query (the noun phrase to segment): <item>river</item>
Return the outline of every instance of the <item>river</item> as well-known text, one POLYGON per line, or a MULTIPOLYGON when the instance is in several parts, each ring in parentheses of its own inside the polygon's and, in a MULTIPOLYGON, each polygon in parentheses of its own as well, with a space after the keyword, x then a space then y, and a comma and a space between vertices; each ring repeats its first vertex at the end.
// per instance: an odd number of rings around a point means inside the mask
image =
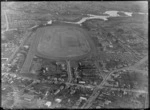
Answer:
MULTIPOLYGON (((103 13, 105 15, 99 15, 87 14, 87 17, 84 17, 80 20, 76 22, 72 22, 64 21, 62 22, 76 24, 81 25, 83 25, 81 24, 87 20, 94 19, 100 19, 106 21, 109 19, 107 18, 114 17, 132 17, 133 15, 133 14, 148 15, 148 13, 136 12, 132 13, 134 12, 128 12, 122 11, 110 10, 112 11, 107 11, 103 13), (119 13, 125 14, 124 15, 124 16, 120 14, 119 13)), ((46 23, 48 24, 52 24, 52 20, 51 20, 46 23)))
MULTIPOLYGON (((62 22, 74 24, 77 24, 81 26, 83 22, 87 21, 85 20, 96 19, 100 19, 106 21, 109 19, 107 18, 116 17, 132 17, 134 13, 135 14, 144 15, 148 15, 148 13, 136 12, 127 12, 123 11, 109 10, 111 11, 106 11, 102 14, 104 15, 99 15, 87 14, 87 17, 83 17, 83 18, 76 22, 60 21, 62 22), (118 14, 121 13, 123 14, 118 14)), ((30 28, 28 29, 30 30, 38 27, 40 25, 36 25, 30 28)), ((46 24, 51 24, 54 22, 51 20, 50 20, 46 22, 48 23, 46 24)), ((10 31, 9 30, 5 30, 3 33, 6 31, 10 31)), ((47 25, 45 24, 43 24, 43 25, 47 25)))

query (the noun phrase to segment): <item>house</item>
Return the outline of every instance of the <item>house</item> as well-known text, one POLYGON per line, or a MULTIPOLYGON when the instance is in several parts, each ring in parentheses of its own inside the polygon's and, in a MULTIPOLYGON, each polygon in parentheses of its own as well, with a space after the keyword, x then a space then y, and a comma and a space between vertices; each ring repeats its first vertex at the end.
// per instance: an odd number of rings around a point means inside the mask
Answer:
POLYGON ((63 100, 62 99, 56 98, 55 101, 59 103, 63 100))
POLYGON ((52 102, 48 101, 44 104, 49 107, 52 105, 52 102))
POLYGON ((80 84, 85 84, 85 81, 79 81, 80 84))
POLYGON ((34 95, 26 94, 25 93, 22 97, 24 98, 24 100, 30 101, 34 99, 34 95))
POLYGON ((87 98, 85 97, 80 97, 80 100, 87 100, 87 98))
POLYGON ((59 88, 54 94, 56 95, 57 94, 61 91, 60 90, 59 88))
POLYGON ((25 50, 26 49, 29 49, 29 46, 28 45, 24 45, 25 50))

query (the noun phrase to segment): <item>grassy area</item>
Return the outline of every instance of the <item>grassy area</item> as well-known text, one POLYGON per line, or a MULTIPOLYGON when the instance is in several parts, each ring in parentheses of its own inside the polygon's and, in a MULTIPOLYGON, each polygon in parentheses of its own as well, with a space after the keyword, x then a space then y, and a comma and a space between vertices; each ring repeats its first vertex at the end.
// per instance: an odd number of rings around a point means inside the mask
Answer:
POLYGON ((38 8, 40 8, 44 10, 44 11, 49 10, 54 11, 58 11, 59 9, 59 12, 64 11, 66 10, 64 9, 71 10, 68 12, 77 12, 81 10, 88 11, 98 11, 102 12, 108 10, 131 11, 136 12, 138 11, 147 12, 148 6, 148 2, 146 1, 123 1, 117 2, 119 1, 114 2, 108 1, 104 2, 92 1, 80 1, 58 2, 54 2, 54 1, 52 2, 20 2, 16 2, 12 4, 4 2, 2 4, 3 8, 11 6, 13 6, 13 8, 21 9, 30 10, 34 9, 38 10, 38 8))
POLYGON ((45 31, 50 29, 50 31, 47 31, 45 34, 45 35, 46 36, 41 38, 37 49, 39 54, 42 55, 49 57, 64 57, 62 58, 71 57, 75 57, 87 54, 88 53, 92 50, 91 49, 87 39, 86 38, 87 36, 82 28, 79 28, 74 25, 67 25, 63 24, 65 25, 55 25, 52 27, 46 27, 44 31, 45 32, 45 31), (83 32, 85 33, 82 33, 83 32))

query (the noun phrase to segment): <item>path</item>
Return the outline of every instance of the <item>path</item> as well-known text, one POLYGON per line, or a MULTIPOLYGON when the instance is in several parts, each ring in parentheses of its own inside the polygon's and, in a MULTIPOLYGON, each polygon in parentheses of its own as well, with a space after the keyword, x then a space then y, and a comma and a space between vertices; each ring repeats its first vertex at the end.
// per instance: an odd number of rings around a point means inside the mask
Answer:
POLYGON ((66 81, 70 83, 72 80, 72 75, 71 70, 70 61, 69 60, 65 62, 67 62, 67 69, 68 77, 68 81, 66 81))

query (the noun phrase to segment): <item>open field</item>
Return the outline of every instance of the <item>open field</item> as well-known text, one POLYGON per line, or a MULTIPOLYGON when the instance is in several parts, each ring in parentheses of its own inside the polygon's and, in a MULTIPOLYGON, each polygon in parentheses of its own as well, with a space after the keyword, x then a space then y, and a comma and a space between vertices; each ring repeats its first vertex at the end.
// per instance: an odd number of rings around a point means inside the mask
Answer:
POLYGON ((57 25, 59 26, 46 27, 44 31, 42 36, 38 36, 41 37, 38 45, 37 49, 39 53, 40 54, 45 56, 54 57, 73 57, 83 55, 89 52, 90 51, 90 47, 88 41, 87 41, 85 36, 82 32, 81 29, 78 29, 74 27, 70 26, 61 26, 57 25))

